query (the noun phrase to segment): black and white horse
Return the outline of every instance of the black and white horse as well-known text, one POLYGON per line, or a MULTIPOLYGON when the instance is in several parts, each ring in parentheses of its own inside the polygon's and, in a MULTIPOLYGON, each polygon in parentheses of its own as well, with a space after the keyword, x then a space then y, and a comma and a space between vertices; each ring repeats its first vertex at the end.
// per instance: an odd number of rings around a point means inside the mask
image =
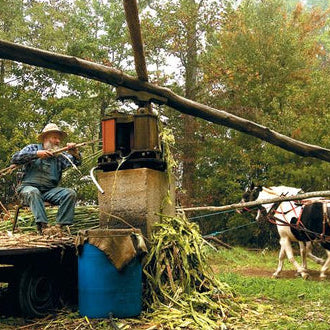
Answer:
MULTIPOLYGON (((315 199, 308 199, 298 202, 290 201, 277 204, 264 204, 259 207, 258 213, 256 219, 257 220, 263 215, 267 215, 267 219, 272 219, 276 225, 280 238, 280 249, 278 266, 273 276, 277 278, 282 269, 285 256, 286 255, 288 259, 294 266, 299 274, 304 278, 308 278, 306 255, 316 262, 323 265, 321 269, 320 276, 323 280, 326 276, 326 272, 330 265, 330 201, 315 199), (327 257, 326 261, 313 255, 311 241, 319 241, 322 246, 326 249, 327 257), (295 241, 299 243, 302 260, 302 266, 294 258, 291 241, 295 241)), ((266 187, 251 185, 243 195, 242 202, 254 201, 270 199, 282 196, 294 196, 301 192, 301 188, 295 188, 283 186, 266 188, 266 187)))

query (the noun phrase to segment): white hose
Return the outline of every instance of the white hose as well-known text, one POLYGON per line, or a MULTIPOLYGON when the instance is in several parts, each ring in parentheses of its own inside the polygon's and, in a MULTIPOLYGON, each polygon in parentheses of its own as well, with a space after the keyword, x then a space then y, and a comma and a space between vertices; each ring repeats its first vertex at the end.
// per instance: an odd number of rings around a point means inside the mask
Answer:
POLYGON ((104 194, 104 191, 97 181, 94 175, 94 170, 98 168, 98 166, 94 167, 90 170, 90 176, 93 182, 94 183, 101 194, 104 194))

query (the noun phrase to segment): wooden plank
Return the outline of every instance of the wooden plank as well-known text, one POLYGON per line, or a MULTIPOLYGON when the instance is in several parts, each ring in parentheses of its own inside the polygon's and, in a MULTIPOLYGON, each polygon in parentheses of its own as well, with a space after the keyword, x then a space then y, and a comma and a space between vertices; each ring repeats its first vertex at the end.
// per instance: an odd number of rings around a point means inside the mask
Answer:
POLYGON ((8 255, 15 254, 15 255, 27 253, 46 252, 53 249, 61 248, 64 246, 74 246, 74 238, 71 236, 58 237, 50 236, 43 236, 32 233, 20 234, 9 234, 6 232, 2 232, 0 235, 0 255, 8 255))

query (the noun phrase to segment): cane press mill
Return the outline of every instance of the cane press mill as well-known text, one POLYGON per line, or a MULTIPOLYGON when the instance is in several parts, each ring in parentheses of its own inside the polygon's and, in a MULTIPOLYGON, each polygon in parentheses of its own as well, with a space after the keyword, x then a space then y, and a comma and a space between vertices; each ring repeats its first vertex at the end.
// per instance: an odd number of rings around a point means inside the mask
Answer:
MULTIPOLYGON (((117 317, 132 317, 138 315, 142 308, 142 266, 137 256, 146 252, 145 242, 140 239, 150 237, 153 224, 159 220, 159 214, 175 215, 175 191, 173 181, 169 179, 166 169, 166 163, 163 158, 157 122, 157 117, 153 114, 151 103, 166 104, 165 98, 142 91, 133 90, 120 86, 117 89, 118 100, 132 99, 139 107, 134 115, 121 114, 117 112, 102 120, 103 155, 98 159, 98 165, 91 170, 91 176, 99 191, 98 196, 100 216, 100 229, 95 232, 89 232, 82 237, 82 252, 78 260, 78 278, 79 306, 80 314, 92 317, 106 317, 111 313, 117 317), (163 203, 169 195, 171 202, 163 203)), ((136 1, 124 1, 125 14, 131 36, 136 72, 140 81, 147 82, 148 78, 136 1)))
MULTIPOLYGON (((174 200, 171 206, 164 204, 164 200, 170 190, 172 198, 174 199, 174 187, 171 188, 166 171, 166 162, 163 157, 161 142, 159 136, 158 117, 150 112, 150 107, 139 107, 135 115, 116 112, 102 120, 102 132, 103 152, 98 161, 98 166, 91 171, 93 179, 99 189, 100 228, 128 228, 132 226, 141 229, 145 236, 149 236, 151 225, 160 217, 155 213, 174 214, 174 200)), ((142 92, 144 101, 146 92, 142 92)), ((140 93, 134 92, 135 97, 140 93)), ((124 97, 119 93, 120 99, 124 97)))
MULTIPOLYGON (((142 307, 142 275, 141 256, 147 253, 145 238, 150 237, 153 224, 160 219, 160 214, 174 215, 175 211, 174 194, 174 186, 171 186, 166 167, 166 162, 163 157, 162 146, 159 136, 158 117, 151 112, 150 98, 146 101, 146 93, 131 91, 135 97, 137 103, 141 105, 133 115, 116 112, 103 119, 101 124, 103 145, 102 154, 98 159, 98 165, 91 170, 91 176, 99 191, 98 195, 100 220, 100 228, 79 233, 78 283, 79 301, 79 309, 81 314, 89 317, 106 317, 110 312, 117 317, 133 317, 140 314, 142 307), (170 204, 167 199, 168 194, 173 198, 170 204)), ((130 91, 119 89, 119 99, 126 97, 130 91)))

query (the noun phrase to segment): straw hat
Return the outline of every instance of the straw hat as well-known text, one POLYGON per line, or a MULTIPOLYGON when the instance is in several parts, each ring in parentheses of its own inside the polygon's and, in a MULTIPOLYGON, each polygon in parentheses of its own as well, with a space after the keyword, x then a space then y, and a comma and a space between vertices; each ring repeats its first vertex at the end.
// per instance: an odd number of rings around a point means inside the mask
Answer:
POLYGON ((59 128, 56 124, 52 123, 50 123, 46 125, 42 131, 38 136, 38 141, 42 142, 44 138, 48 133, 52 133, 55 132, 60 134, 61 135, 61 139, 63 139, 67 137, 67 134, 59 128))

